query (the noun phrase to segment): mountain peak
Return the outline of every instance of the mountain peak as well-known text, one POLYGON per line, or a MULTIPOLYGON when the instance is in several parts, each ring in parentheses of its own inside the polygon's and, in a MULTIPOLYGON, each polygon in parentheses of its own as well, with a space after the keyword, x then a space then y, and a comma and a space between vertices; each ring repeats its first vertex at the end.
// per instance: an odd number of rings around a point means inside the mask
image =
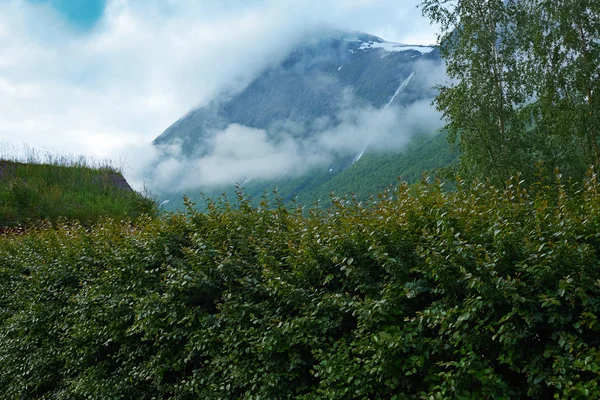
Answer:
POLYGON ((380 49, 388 53, 410 51, 416 51, 422 54, 426 54, 431 52, 436 48, 433 46, 429 46, 405 44, 392 42, 387 41, 377 36, 362 32, 357 31, 327 28, 325 28, 313 32, 307 35, 302 42, 306 45, 311 46, 334 42, 346 42, 349 52, 354 53, 359 51, 363 52, 380 49))
POLYGON ((327 163, 332 176, 358 161, 371 143, 370 138, 383 132, 392 132, 386 137, 393 142, 399 130, 410 131, 412 124, 397 115, 419 101, 428 104, 434 95, 430 78, 434 65, 441 65, 439 54, 432 46, 415 46, 389 42, 379 37, 360 32, 328 29, 322 29, 305 36, 281 62, 266 69, 245 87, 237 92, 215 97, 209 104, 190 112, 172 125, 153 142, 157 145, 174 145, 182 157, 194 160, 203 160, 199 165, 212 162, 225 172, 222 180, 216 173, 205 175, 199 170, 201 184, 234 183, 251 177, 259 179, 292 171, 295 151, 303 152, 317 141, 327 147, 319 162, 327 163), (267 157, 270 148, 276 154, 285 153, 274 167, 260 157, 267 157), (341 136, 328 142, 327 135, 331 134, 341 136), (361 129, 356 129, 357 122, 363 125, 361 129))

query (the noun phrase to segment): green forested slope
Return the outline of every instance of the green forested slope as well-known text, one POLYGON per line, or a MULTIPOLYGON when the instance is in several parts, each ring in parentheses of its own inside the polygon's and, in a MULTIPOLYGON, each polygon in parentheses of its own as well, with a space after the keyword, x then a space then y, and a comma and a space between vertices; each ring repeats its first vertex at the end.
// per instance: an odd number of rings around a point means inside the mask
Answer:
MULTIPOLYGON (((253 181, 244 186, 245 193, 258 200, 265 192, 270 193, 275 187, 282 199, 289 200, 296 197, 299 202, 307 206, 318 200, 323 205, 328 205, 330 201, 330 194, 343 195, 353 193, 360 200, 367 200, 371 195, 375 195, 391 185, 396 185, 399 179, 411 183, 418 181, 424 172, 431 172, 449 165, 457 160, 458 154, 451 150, 444 133, 429 136, 425 135, 416 137, 401 152, 394 152, 368 151, 354 164, 340 172, 330 174, 326 166, 314 169, 298 177, 293 178, 283 177, 276 181, 253 181)), ((229 197, 235 197, 235 190, 232 186, 223 189, 203 192, 208 198, 216 198, 224 193, 229 197)), ((183 206, 181 194, 173 194, 169 205, 173 209, 183 206)), ((197 202, 202 210, 205 205, 199 192, 188 192, 187 195, 197 202)))
MULTIPOLYGON (((347 169, 325 181, 293 192, 301 203, 309 203, 319 199, 328 203, 331 192, 340 195, 354 193, 359 200, 365 200, 389 187, 397 185, 399 180, 413 183, 419 180, 424 172, 432 172, 440 168, 450 165, 456 158, 456 154, 451 151, 444 133, 429 137, 418 137, 400 153, 390 152, 366 152, 360 160, 347 169)), ((282 185, 280 189, 283 193, 287 194, 291 192, 287 187, 282 185)))

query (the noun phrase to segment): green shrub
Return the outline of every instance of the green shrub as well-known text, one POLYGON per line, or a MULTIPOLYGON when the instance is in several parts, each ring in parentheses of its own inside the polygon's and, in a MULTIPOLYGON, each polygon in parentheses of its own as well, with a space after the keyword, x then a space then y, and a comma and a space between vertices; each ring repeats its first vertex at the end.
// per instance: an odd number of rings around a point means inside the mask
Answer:
POLYGON ((569 186, 557 181, 527 185, 510 181, 505 191, 477 182, 467 188, 461 181, 456 191, 445 191, 440 183, 424 183, 413 189, 405 185, 382 194, 370 205, 347 199, 333 199, 330 210, 287 209, 278 201, 255 207, 240 193, 237 203, 209 202, 206 213, 196 212, 190 202, 187 214, 173 214, 160 218, 143 217, 133 223, 104 220, 90 228, 59 222, 18 236, 0 237, 0 391, 8 399, 221 399, 236 398, 259 399, 289 398, 312 399, 408 399, 599 398, 600 332, 600 186, 594 174, 581 186, 569 186))

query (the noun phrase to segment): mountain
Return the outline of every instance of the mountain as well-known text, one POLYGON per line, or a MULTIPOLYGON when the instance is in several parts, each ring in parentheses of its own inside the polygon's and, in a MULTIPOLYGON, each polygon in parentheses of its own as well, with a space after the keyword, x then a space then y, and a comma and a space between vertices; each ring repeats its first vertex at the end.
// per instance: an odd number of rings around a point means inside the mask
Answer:
MULTIPOLYGON (((350 168, 372 149, 394 150, 395 156, 399 156, 409 140, 420 133, 432 134, 436 129, 431 127, 432 111, 424 118, 410 107, 430 108, 429 104, 436 92, 432 89, 442 65, 438 49, 427 46, 415 46, 388 42, 376 36, 357 32, 329 30, 307 35, 282 62, 268 68, 246 87, 236 93, 224 93, 206 105, 191 111, 165 130, 153 143, 159 148, 178 147, 178 156, 192 160, 206 158, 221 150, 216 137, 233 126, 249 128, 246 135, 264 135, 264 141, 276 148, 282 143, 292 142, 300 148, 294 154, 300 153, 300 165, 305 160, 309 167, 303 168, 280 163, 265 171, 250 168, 235 175, 236 181, 225 181, 223 186, 254 181, 253 192, 276 184, 290 187, 293 192, 285 193, 286 197, 313 186, 305 183, 317 174, 320 187, 315 193, 329 187, 327 182, 350 168), (321 162, 309 163, 314 150, 321 162), (382 113, 388 110, 394 110, 395 118, 382 113), (365 126, 359 132, 356 127, 360 122, 365 126), (386 119, 390 120, 384 127, 381 121, 386 119)), ((245 141, 236 137, 229 141, 231 146, 244 146, 245 141)), ((198 187, 206 192, 218 187, 211 179, 202 179, 211 182, 211 186, 198 187)), ((225 169, 237 160, 219 158, 225 169)), ((197 189, 181 186, 188 193, 197 189)), ((445 141, 433 137, 435 143, 445 141)), ((389 151, 386 157, 374 157, 389 160, 389 151)))

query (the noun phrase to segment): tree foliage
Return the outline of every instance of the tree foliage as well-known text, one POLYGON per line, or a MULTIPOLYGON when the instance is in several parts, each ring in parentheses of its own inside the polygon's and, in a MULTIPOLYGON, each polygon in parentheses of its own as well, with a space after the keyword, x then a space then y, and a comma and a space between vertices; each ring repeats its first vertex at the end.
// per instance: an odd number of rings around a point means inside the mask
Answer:
POLYGON ((600 103, 597 92, 600 82, 600 5, 596 0, 462 0, 458 1, 426 0, 421 3, 423 14, 442 27, 439 39, 442 57, 446 60, 450 83, 441 86, 435 105, 444 113, 451 141, 460 146, 464 169, 478 176, 489 176, 498 183, 519 172, 528 177, 533 176, 536 162, 542 161, 551 172, 557 166, 567 175, 581 179, 590 165, 598 166, 600 162, 599 141, 600 103))
POLYGON ((0 236, 0 394, 9 399, 286 399, 412 399, 479 398, 584 399, 600 397, 600 326, 597 320, 600 310, 600 184, 593 174, 582 185, 566 186, 559 177, 527 185, 520 181, 509 182, 505 190, 475 182, 468 187, 459 181, 457 191, 445 191, 440 183, 424 183, 414 188, 404 185, 383 194, 370 205, 347 199, 333 199, 332 209, 290 210, 278 199, 255 208, 241 192, 236 205, 225 201, 210 204, 207 213, 200 213, 189 203, 187 214, 172 214, 159 219, 141 218, 134 223, 105 220, 90 228, 67 222, 41 226, 21 236, 0 236))

